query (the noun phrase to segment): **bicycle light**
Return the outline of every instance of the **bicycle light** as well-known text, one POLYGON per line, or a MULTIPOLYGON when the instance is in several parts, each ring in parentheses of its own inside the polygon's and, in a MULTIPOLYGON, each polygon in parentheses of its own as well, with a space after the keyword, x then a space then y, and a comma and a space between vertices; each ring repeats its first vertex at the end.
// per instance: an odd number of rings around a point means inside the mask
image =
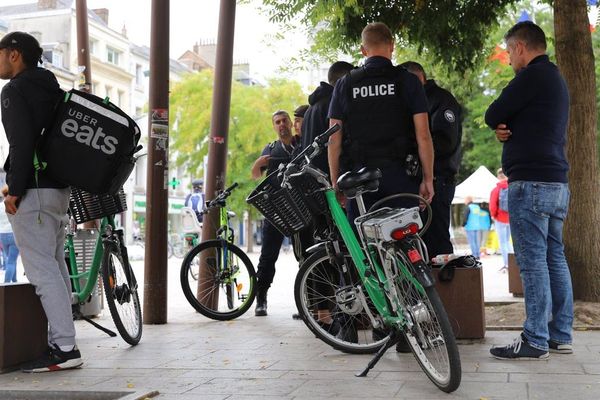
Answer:
POLYGON ((409 225, 404 227, 398 228, 392 231, 391 234, 392 239, 397 240, 401 240, 407 236, 415 234, 419 231, 419 226, 415 223, 413 223, 409 225))

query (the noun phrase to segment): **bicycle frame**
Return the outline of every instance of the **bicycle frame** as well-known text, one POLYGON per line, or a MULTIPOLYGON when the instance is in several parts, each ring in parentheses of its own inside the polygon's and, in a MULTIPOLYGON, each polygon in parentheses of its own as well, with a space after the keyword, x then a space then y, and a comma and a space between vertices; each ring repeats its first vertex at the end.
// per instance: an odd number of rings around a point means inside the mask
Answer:
POLYGON ((78 268, 73 240, 74 234, 71 230, 67 233, 65 243, 65 248, 68 252, 69 256, 69 261, 70 277, 73 287, 73 304, 82 303, 90 296, 93 291, 98 280, 103 254, 102 232, 109 226, 114 229, 114 220, 112 216, 102 218, 99 232, 95 247, 92 263, 89 269, 83 272, 78 272, 78 268), (87 281, 82 289, 80 282, 81 277, 87 281))
MULTIPOLYGON (((390 285, 381 266, 377 257, 375 257, 367 251, 366 254, 358 240, 347 218, 346 214, 338 202, 335 193, 331 188, 324 193, 335 224, 338 228, 343 240, 346 245, 370 299, 381 316, 388 325, 402 326, 406 324, 406 320, 400 312, 397 316, 392 315, 392 309, 402 307, 398 304, 394 305, 390 304, 389 300, 382 288, 386 291, 390 291, 390 285)), ((407 270, 405 273, 411 274, 407 270)))

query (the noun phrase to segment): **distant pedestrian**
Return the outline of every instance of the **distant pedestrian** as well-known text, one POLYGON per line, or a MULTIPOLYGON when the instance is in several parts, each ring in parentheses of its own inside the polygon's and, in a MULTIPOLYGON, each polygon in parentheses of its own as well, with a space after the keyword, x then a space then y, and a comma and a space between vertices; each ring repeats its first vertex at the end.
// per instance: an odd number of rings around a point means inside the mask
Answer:
MULTIPOLYGON (((18 247, 16 245, 11 225, 6 214, 3 201, 0 205, 0 240, 5 258, 5 273, 4 282, 7 283, 17 282, 17 260, 19 253, 18 247)), ((5 195, 8 193, 8 188, 6 185, 2 188, 1 193, 0 200, 3 200, 5 195)))
POLYGON ((501 168, 497 172, 497 177, 499 181, 496 186, 492 191, 490 195, 490 214, 494 221, 494 227, 498 237, 499 245, 503 260, 503 265, 500 270, 506 271, 508 268, 508 254, 513 252, 512 245, 510 241, 511 234, 510 229, 508 207, 508 181, 501 168))

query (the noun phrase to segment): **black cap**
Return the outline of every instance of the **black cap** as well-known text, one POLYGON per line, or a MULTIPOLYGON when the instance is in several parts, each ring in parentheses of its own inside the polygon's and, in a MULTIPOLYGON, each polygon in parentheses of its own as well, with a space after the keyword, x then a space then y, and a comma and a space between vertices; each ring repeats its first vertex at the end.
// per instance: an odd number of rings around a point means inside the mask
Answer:
POLYGON ((301 105, 294 110, 294 116, 303 118, 309 106, 307 105, 301 105))
POLYGON ((203 186, 203 180, 201 179, 196 179, 192 181, 192 186, 203 186))
POLYGON ((7 34, 0 40, 0 49, 9 48, 19 50, 24 56, 24 58, 31 59, 38 59, 42 56, 43 51, 39 43, 35 37, 27 33, 19 31, 15 31, 7 34))

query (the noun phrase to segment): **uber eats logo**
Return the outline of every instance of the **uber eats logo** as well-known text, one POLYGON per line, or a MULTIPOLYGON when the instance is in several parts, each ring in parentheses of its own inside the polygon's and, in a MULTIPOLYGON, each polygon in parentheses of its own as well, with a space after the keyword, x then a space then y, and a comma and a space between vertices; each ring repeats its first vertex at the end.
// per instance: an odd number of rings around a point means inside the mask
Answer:
POLYGON ((118 139, 103 132, 102 127, 97 127, 97 119, 72 108, 69 108, 68 113, 71 118, 65 119, 61 126, 61 131, 64 136, 70 138, 74 138, 78 142, 99 150, 108 155, 114 154, 118 143, 118 139))

